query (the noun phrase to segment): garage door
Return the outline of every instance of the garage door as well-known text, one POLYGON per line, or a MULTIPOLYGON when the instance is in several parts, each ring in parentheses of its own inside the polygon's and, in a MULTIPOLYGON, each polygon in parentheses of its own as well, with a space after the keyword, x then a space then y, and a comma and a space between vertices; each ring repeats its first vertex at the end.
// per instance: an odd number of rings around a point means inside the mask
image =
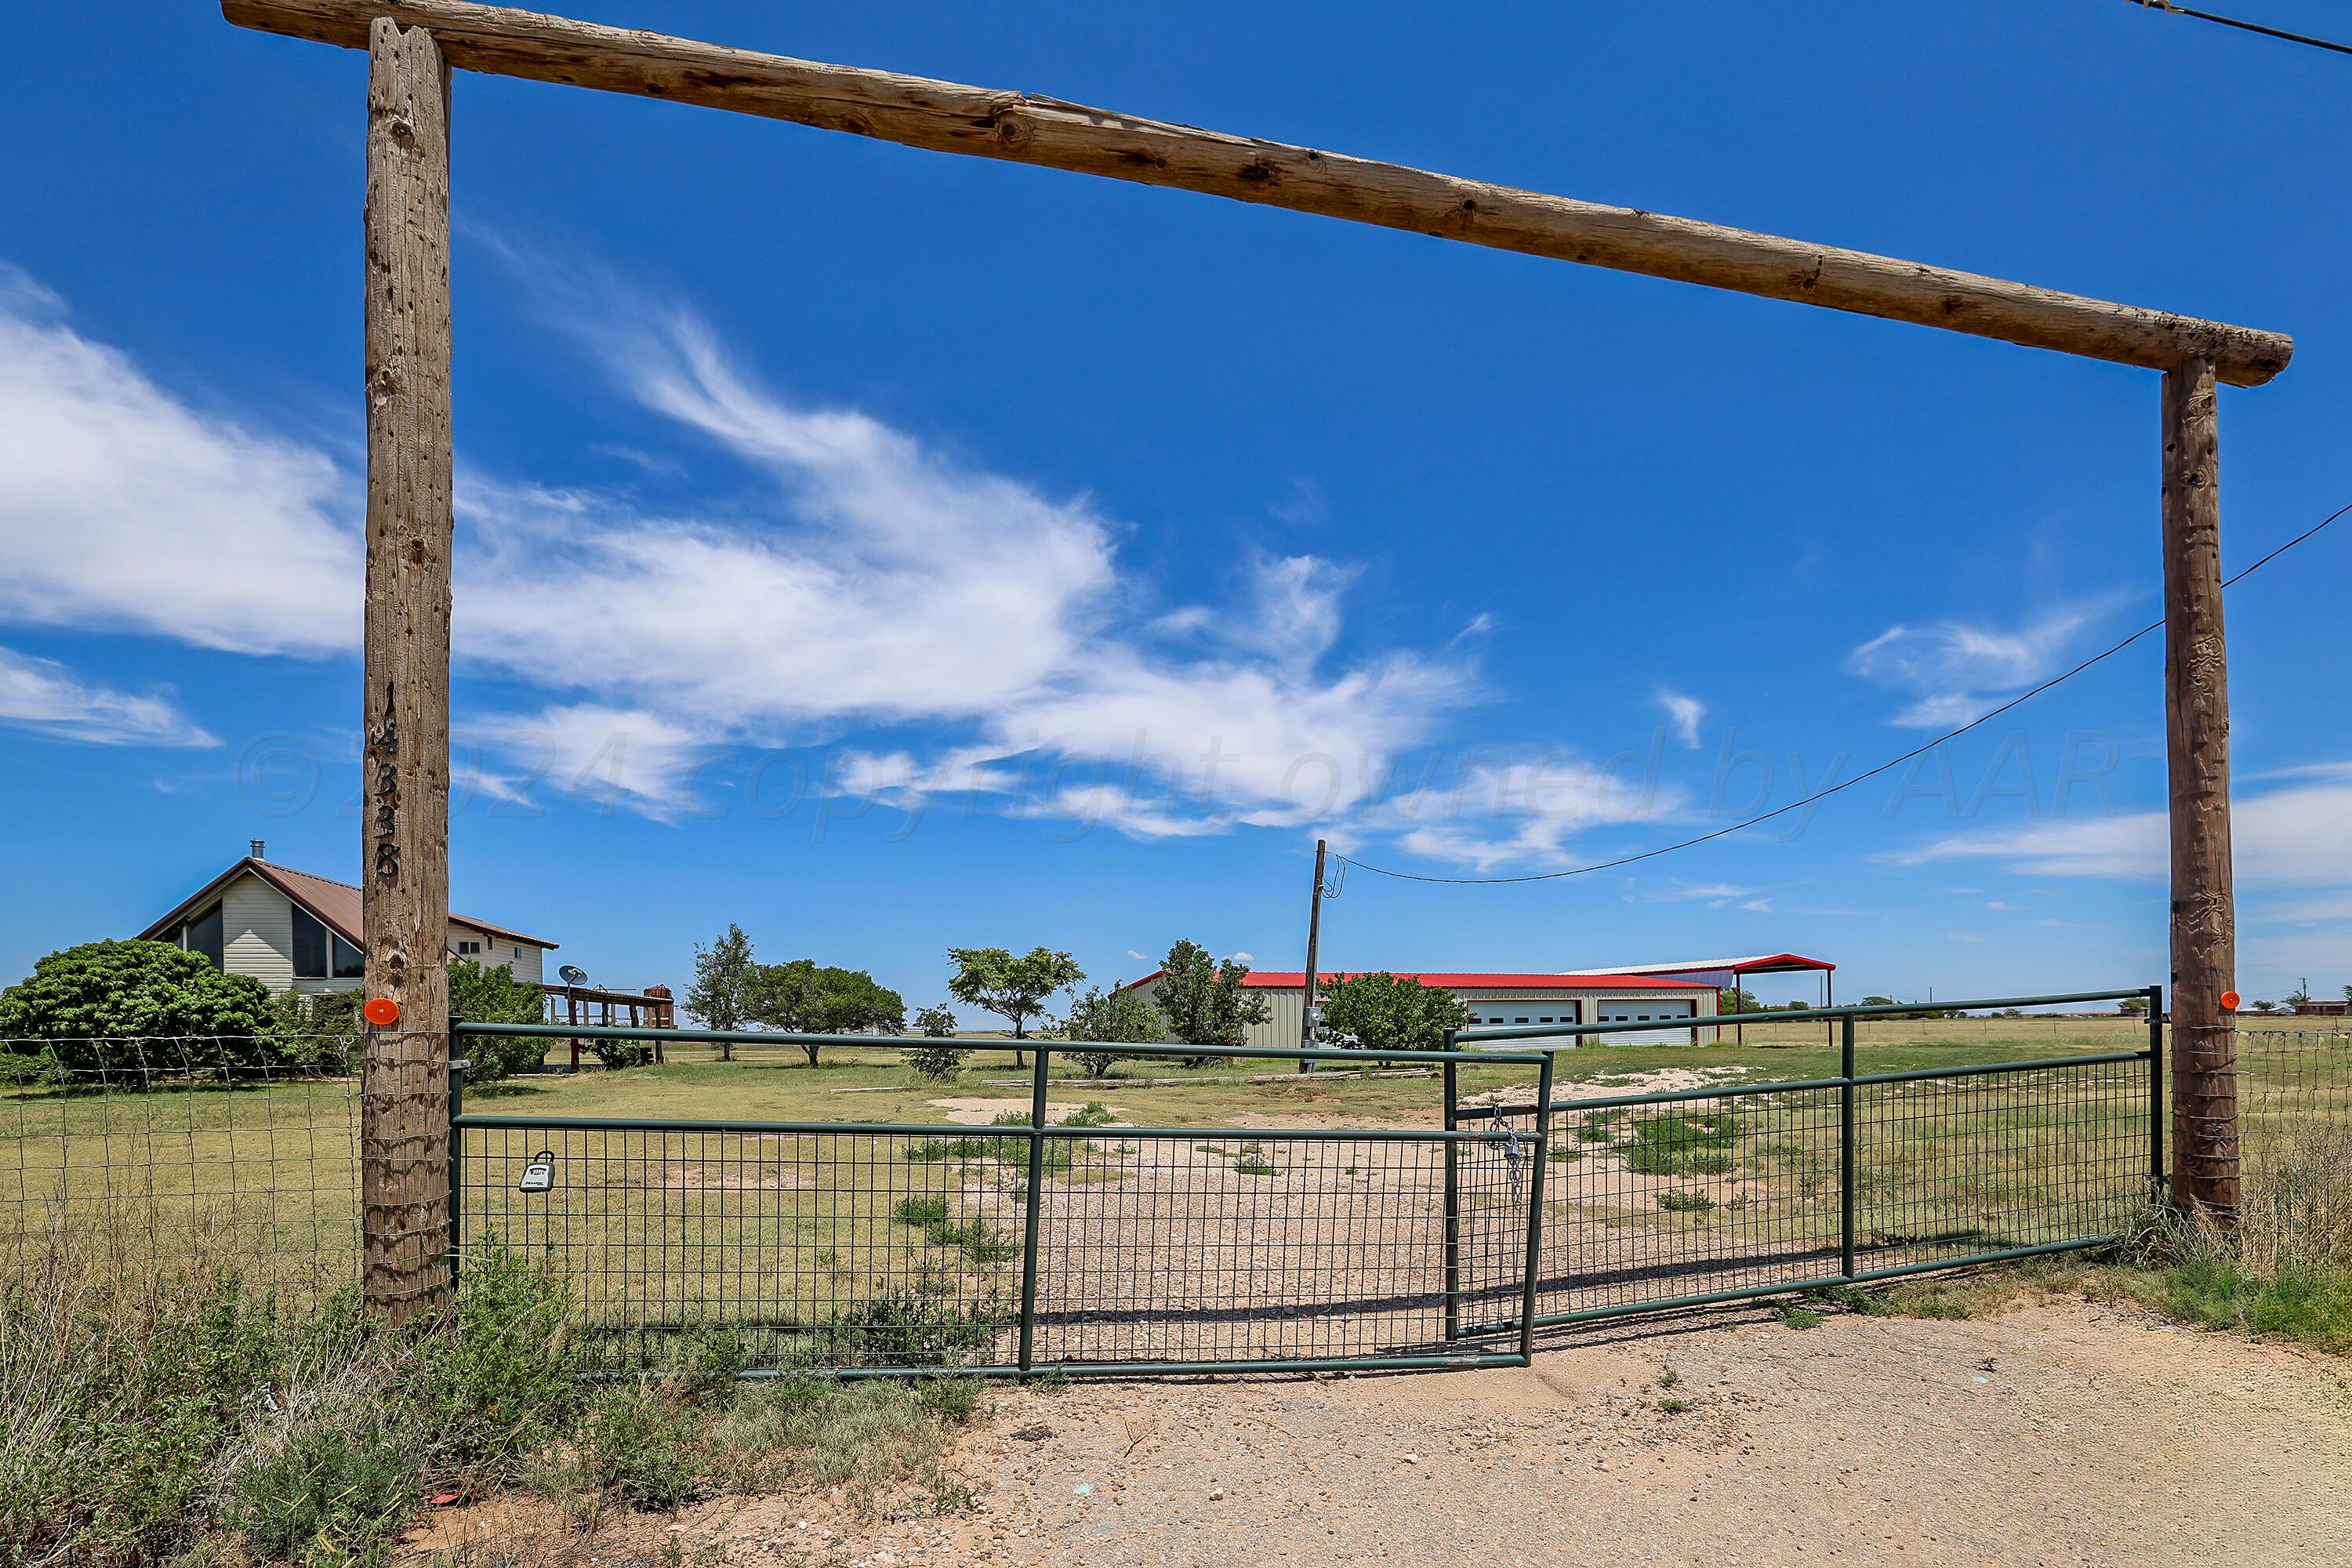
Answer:
MULTIPOLYGON (((1633 999, 1620 1002, 1602 1002, 1596 1005, 1594 1022, 1613 1024, 1694 1018, 1696 1015, 1696 1001, 1689 999, 1633 999)), ((1598 1045, 1694 1044, 1696 1029, 1686 1026, 1652 1030, 1634 1030, 1601 1037, 1591 1043, 1598 1045)))

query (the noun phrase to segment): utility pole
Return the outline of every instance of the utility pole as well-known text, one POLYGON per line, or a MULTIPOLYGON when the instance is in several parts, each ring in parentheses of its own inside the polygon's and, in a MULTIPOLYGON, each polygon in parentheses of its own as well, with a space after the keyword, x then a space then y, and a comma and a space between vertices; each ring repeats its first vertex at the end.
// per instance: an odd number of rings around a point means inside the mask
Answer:
MULTIPOLYGON (((1316 1042, 1316 1021, 1320 906, 1325 889, 1327 842, 1318 838, 1316 848, 1306 961, 1305 984, 1300 1038, 1301 1047, 1312 1047, 1316 1042)), ((1303 1058, 1299 1063, 1299 1070, 1303 1073, 1312 1070, 1312 1062, 1303 1058)))

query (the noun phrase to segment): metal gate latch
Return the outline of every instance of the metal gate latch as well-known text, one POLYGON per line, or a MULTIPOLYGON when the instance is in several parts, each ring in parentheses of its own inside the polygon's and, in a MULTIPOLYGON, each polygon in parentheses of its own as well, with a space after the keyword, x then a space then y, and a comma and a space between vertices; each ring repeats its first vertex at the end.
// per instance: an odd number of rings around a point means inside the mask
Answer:
POLYGON ((526 1167, 519 1184, 519 1191, 525 1194, 548 1192, 551 1189, 554 1155, 551 1151, 543 1150, 534 1156, 526 1167))

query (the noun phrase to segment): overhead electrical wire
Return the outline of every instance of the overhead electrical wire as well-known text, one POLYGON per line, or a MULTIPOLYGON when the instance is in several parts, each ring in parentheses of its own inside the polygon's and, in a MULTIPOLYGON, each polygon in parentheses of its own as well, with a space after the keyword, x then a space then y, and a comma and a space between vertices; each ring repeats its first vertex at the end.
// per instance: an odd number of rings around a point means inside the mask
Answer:
MULTIPOLYGON (((1857 776, 1828 786, 1776 809, 1685 840, 1605 861, 1553 871, 1502 877, 1452 877, 1415 873, 1376 866, 1333 850, 1330 858, 1370 873, 1402 880, 1454 885, 1501 885, 1556 880, 1616 868, 1655 858, 1736 834, 1815 803, 1885 773, 2016 708, 2134 645, 2165 625, 2161 617, 2094 656, 1968 721, 1857 776)), ((2352 511, 2352 503, 2347 503, 2315 524, 2290 539, 2225 580, 2222 587, 2231 587, 2352 511)))
POLYGON ((2142 8, 2180 16, 2273 38, 2346 55, 2352 55, 2352 45, 2291 32, 2242 19, 2171 4, 2169 0, 2126 0, 2142 8))

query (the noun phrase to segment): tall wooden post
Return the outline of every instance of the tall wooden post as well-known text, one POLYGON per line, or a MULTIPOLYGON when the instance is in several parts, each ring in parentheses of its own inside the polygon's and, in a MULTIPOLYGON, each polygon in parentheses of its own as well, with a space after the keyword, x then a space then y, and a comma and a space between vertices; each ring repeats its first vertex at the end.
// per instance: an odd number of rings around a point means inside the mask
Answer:
POLYGON ((2229 720, 2219 540, 2216 377, 2210 360, 2192 357, 2164 376, 2162 404, 2164 461, 2162 489, 2171 895, 2173 1195, 2179 1205, 2233 1215, 2239 1197, 2240 1142, 2233 1011, 2223 1000, 2234 988, 2235 933, 2230 797, 2229 720))
MULTIPOLYGON (((1307 946, 1300 1038, 1301 1047, 1311 1047, 1317 1044, 1316 1012, 1318 990, 1319 910, 1324 893, 1328 841, 1318 838, 1314 865, 1314 881, 1310 900, 1310 915, 1307 946)), ((1302 1058, 1298 1065, 1301 1073, 1311 1070, 1313 1063, 1302 1058)))
POLYGON ((448 72, 433 35, 380 17, 371 23, 366 154, 364 349, 368 438, 364 637, 363 929, 366 994, 397 1004, 398 1022, 370 1031, 363 1062, 361 1141, 364 1298, 371 1310, 396 1321, 446 1300, 449 1174, 446 1109, 448 700, 452 531, 451 319, 448 261, 448 72))

